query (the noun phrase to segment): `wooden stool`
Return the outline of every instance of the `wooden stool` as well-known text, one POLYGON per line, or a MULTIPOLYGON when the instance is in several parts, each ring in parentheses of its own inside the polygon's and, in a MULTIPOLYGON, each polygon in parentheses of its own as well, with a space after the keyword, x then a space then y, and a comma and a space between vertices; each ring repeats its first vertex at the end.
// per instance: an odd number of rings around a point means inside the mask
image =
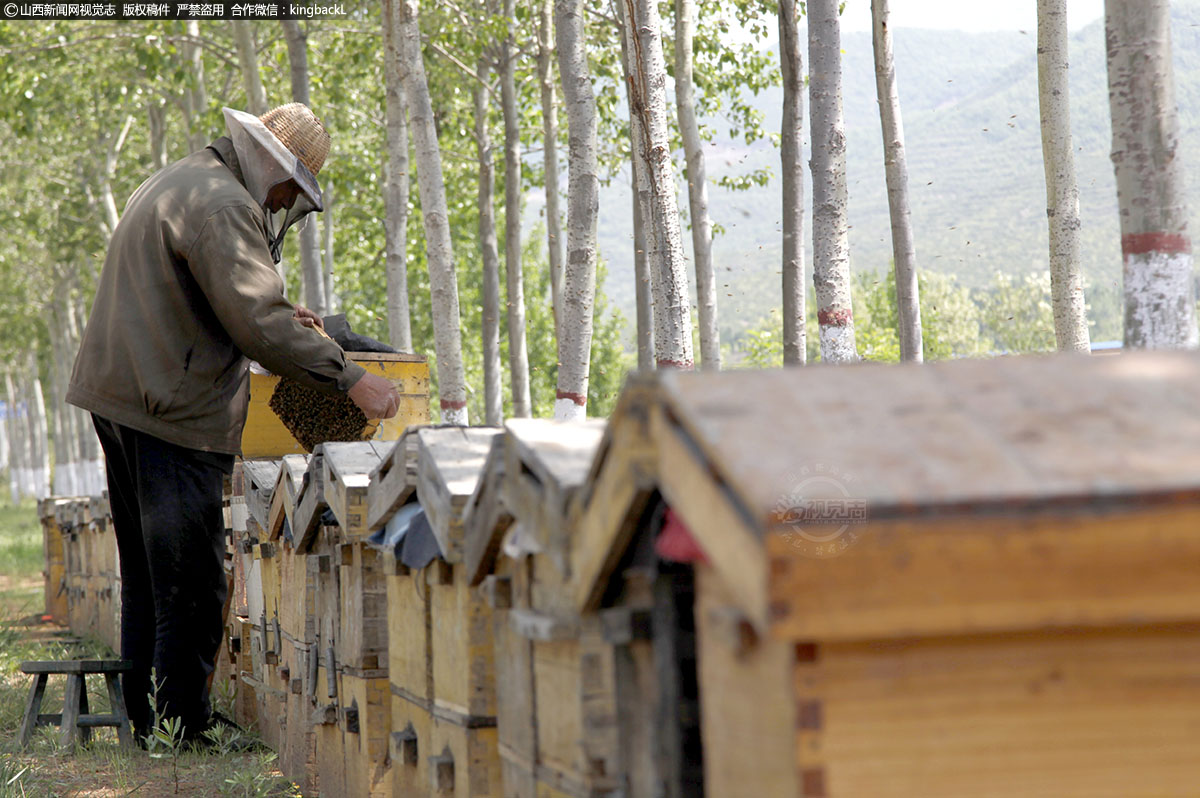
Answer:
POLYGON ((91 738, 91 729, 95 727, 116 727, 120 744, 125 747, 133 747, 133 737, 118 674, 131 670, 132 662, 125 660, 74 660, 70 661, 26 661, 21 664, 20 671, 34 676, 19 736, 19 743, 22 749, 28 745, 36 728, 43 725, 57 725, 61 727, 61 741, 64 746, 73 747, 76 742, 88 742, 91 738), (104 674, 112 710, 111 714, 89 714, 85 677, 89 674, 104 674), (52 674, 64 674, 68 677, 62 714, 39 714, 48 677, 52 674))

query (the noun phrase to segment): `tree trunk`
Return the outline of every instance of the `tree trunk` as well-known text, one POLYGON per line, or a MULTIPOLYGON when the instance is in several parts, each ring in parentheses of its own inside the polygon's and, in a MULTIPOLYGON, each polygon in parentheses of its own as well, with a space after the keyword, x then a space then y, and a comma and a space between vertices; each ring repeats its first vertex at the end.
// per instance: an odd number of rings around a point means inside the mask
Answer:
POLYGON ((466 383, 462 357, 458 292, 453 256, 439 146, 421 48, 418 0, 403 0, 401 15, 401 49, 406 66, 405 89, 409 100, 426 242, 442 422, 465 425, 469 422, 466 401, 466 383))
MULTIPOLYGON (((495 180, 492 147, 487 120, 487 90, 480 82, 474 86, 475 118, 475 133, 479 165, 478 195, 479 234, 482 253, 483 282, 482 291, 483 308, 481 321, 485 409, 485 424, 496 426, 503 422, 502 384, 499 321, 500 316, 499 257, 496 233, 494 203, 495 180)), ((481 80, 486 80, 488 68, 485 60, 481 58, 478 71, 481 80)))
MULTIPOLYGON (((647 245, 638 189, 640 183, 637 158, 630 158, 633 235, 636 320, 636 340, 638 356, 638 369, 644 371, 651 370, 655 367, 654 352, 654 327, 651 279, 646 249, 647 245)), ((625 34, 623 4, 616 3, 624 86, 630 86, 628 38, 625 34)), ((627 90, 626 95, 630 119, 634 116, 633 95, 627 90)))
POLYGON ((27 424, 23 423, 22 402, 14 383, 11 370, 5 370, 6 426, 9 442, 9 455, 8 464, 11 500, 15 505, 25 493, 29 440, 27 432, 27 424))
POLYGON ((101 226, 106 242, 110 241, 119 219, 118 212, 112 186, 112 182, 115 176, 119 156, 134 121, 134 116, 127 116, 122 128, 115 139, 109 139, 106 149, 105 163, 99 179, 101 199, 104 211, 104 222, 101 226))
POLYGON ((269 110, 268 101, 259 71, 253 23, 243 20, 235 20, 230 23, 236 48, 247 100, 247 111, 256 116, 261 116, 269 110))
POLYGON ((528 357, 526 337, 526 318, 521 257, 521 181, 520 124, 517 106, 515 75, 515 61, 517 57, 513 41, 516 22, 514 0, 504 0, 504 13, 509 34, 501 46, 500 67, 501 97, 504 122, 505 175, 506 281, 507 304, 506 311, 512 403, 512 415, 519 418, 531 416, 531 406, 528 357))
POLYGON ((334 209, 335 205, 333 177, 327 177, 322 190, 325 209, 322 214, 323 230, 323 240, 322 249, 324 258, 323 275, 326 306, 326 314, 332 314, 338 312, 340 303, 334 291, 333 278, 335 260, 334 243, 334 209))
POLYGON ((585 32, 585 8, 583 0, 555 0, 555 31, 558 61, 568 119, 568 165, 567 256, 560 293, 561 298, 555 419, 574 419, 586 416, 596 277, 598 197, 597 112, 587 55, 585 32))
POLYGON ((783 109, 780 152, 782 176, 782 274, 783 356, 785 365, 804 365, 806 358, 806 294, 805 287, 803 135, 803 72, 795 0, 779 0, 780 51, 783 92, 783 109))
POLYGON ((1070 124, 1068 30, 1066 0, 1038 0, 1038 65, 1040 120, 1046 189, 1052 303, 1057 349, 1089 352, 1090 346, 1081 271, 1079 196, 1070 124))
POLYGON ((201 46, 196 42, 200 37, 199 23, 195 20, 189 20, 184 23, 185 34, 187 38, 182 48, 185 61, 188 82, 185 86, 183 100, 189 152, 195 152, 205 148, 209 143, 208 135, 203 125, 203 117, 207 110, 208 102, 201 46))
POLYGON ((712 227, 708 212, 706 165, 696 116, 693 79, 693 41, 696 23, 696 8, 694 0, 675 0, 675 94, 679 125, 685 153, 697 296, 701 369, 720 370, 720 343, 715 282, 711 252, 712 227))
POLYGON ((392 346, 404 352, 413 352, 412 344, 406 260, 409 182, 409 151, 406 98, 404 89, 403 62, 400 51, 400 14, 396 0, 383 0, 384 58, 387 155, 385 163, 385 242, 387 285, 387 312, 389 339, 392 346))
POLYGON ((1171 55, 1169 2, 1165 0, 1106 0, 1106 32, 1109 96, 1113 138, 1112 153, 1118 193, 1124 272, 1125 321, 1124 342, 1127 348, 1194 348, 1197 344, 1194 285, 1183 164, 1179 156, 1178 123, 1171 55))
POLYGON ((552 61, 554 57, 554 36, 552 18, 554 0, 538 0, 538 41, 537 64, 541 101, 544 148, 543 152, 548 254, 555 325, 556 341, 560 333, 561 301, 561 288, 563 265, 561 221, 559 204, 557 147, 558 133, 557 104, 552 69, 552 61))
POLYGON ((639 197, 637 191, 638 182, 636 161, 631 161, 633 234, 634 244, 634 264, 638 368, 643 371, 655 369, 654 344, 653 298, 651 288, 651 278, 646 251, 645 227, 642 217, 639 197))
MULTIPOLYGON (((301 223, 299 234, 299 245, 302 274, 301 294, 305 305, 322 316, 327 310, 321 265, 319 232, 311 217, 301 223)), ((311 107, 307 50, 307 35, 299 20, 281 20, 288 50, 290 78, 293 100, 311 107)))
POLYGON ((810 0, 807 5, 809 46, 813 200, 813 275, 818 314, 821 360, 830 363, 854 362, 857 358, 851 300, 847 208, 846 143, 841 94, 840 30, 837 0, 810 0))
POLYGON ((65 391, 62 380, 60 361, 65 357, 62 340, 62 324, 57 311, 52 308, 48 320, 52 356, 51 393, 54 412, 51 414, 54 458, 52 477, 52 495, 71 496, 78 495, 73 477, 74 464, 67 449, 67 442, 70 437, 66 430, 67 418, 66 405, 60 403, 65 391))
POLYGON ((889 0, 872 0, 873 40, 877 94, 883 138, 885 170, 891 225, 901 361, 923 361, 923 352, 916 256, 908 191, 908 179, 903 127, 894 64, 890 19, 889 0))
MULTIPOLYGON (((68 311, 72 304, 69 300, 62 305, 54 305, 48 319, 51 326, 51 343, 53 354, 52 388, 54 429, 54 452, 53 491, 55 495, 83 495, 87 493, 83 478, 84 470, 81 465, 76 417, 65 398, 69 380, 69 366, 74 360, 75 349, 68 311)), ((64 291, 69 298, 69 290, 62 289, 60 296, 64 291)))
POLYGON ((151 158, 150 171, 156 171, 166 167, 168 163, 168 156, 166 136, 167 128, 166 112, 163 106, 157 99, 152 97, 147 104, 147 109, 151 158))
POLYGON ((627 23, 623 27, 628 40, 629 79, 633 157, 637 159, 638 190, 647 244, 647 254, 654 300, 656 362, 658 366, 691 369, 693 365, 690 310, 686 272, 667 125, 666 72, 660 33, 661 25, 657 5, 650 0, 619 0, 618 5, 627 23))
POLYGON ((42 386, 35 352, 30 351, 28 355, 26 396, 32 457, 31 470, 33 497, 39 500, 48 496, 50 491, 49 478, 49 446, 47 420, 42 386))
MULTIPOLYGON (((83 474, 84 492, 89 495, 100 495, 107 487, 106 470, 99 440, 97 436, 89 413, 75 406, 70 406, 69 411, 75 416, 75 428, 78 438, 81 466, 83 474)), ((74 301, 66 305, 68 325, 71 337, 70 355, 67 363, 73 363, 78 350, 78 344, 82 337, 83 327, 80 322, 88 316, 82 295, 74 301)))

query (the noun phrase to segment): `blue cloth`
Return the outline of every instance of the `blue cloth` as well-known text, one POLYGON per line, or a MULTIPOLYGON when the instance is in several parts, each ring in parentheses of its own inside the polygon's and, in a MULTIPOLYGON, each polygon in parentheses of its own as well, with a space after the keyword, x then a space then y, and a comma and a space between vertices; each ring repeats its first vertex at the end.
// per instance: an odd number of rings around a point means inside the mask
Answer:
POLYGON ((368 543, 377 548, 396 552, 398 558, 401 544, 415 515, 422 511, 421 505, 415 500, 404 505, 395 512, 382 528, 378 530, 368 538, 368 543))

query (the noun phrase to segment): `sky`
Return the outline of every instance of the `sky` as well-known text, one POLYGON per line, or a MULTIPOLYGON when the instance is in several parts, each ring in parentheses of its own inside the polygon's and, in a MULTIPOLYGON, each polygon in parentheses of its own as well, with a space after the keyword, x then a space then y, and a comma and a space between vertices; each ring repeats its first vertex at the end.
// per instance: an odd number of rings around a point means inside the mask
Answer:
MULTIPOLYGON (((959 30, 974 32, 1005 30, 1026 30, 1033 34, 1036 30, 1036 0, 890 0, 890 11, 893 28, 925 28, 959 30)), ((1103 16, 1104 0, 1068 0, 1068 26, 1074 31, 1103 16)), ((870 0, 847 0, 842 20, 842 31, 870 31, 870 0)))

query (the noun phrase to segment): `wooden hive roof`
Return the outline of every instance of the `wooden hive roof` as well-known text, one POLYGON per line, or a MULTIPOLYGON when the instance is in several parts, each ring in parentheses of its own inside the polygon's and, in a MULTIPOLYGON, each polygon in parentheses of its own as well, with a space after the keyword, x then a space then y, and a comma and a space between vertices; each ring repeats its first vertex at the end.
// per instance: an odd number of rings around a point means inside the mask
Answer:
POLYGON ((867 501, 872 518, 945 510, 972 510, 1065 501, 1147 500, 1195 492, 1200 499, 1200 355, 1142 352, 1107 358, 1067 355, 968 360, 918 365, 868 365, 711 374, 671 372, 662 375, 662 398, 672 422, 696 445, 698 454, 735 489, 760 532, 772 525, 774 508, 805 468, 840 469, 850 493, 867 501))

